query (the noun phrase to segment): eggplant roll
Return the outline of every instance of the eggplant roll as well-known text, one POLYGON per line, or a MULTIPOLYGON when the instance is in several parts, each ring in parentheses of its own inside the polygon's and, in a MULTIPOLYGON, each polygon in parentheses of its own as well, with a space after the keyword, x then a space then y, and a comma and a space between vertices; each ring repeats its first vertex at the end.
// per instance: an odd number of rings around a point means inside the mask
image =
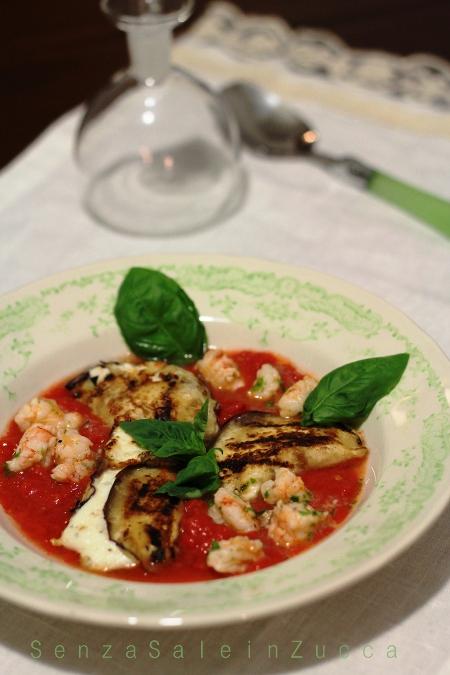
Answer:
POLYGON ((110 539, 116 543, 139 560, 147 570, 152 571, 158 564, 174 559, 176 551, 175 546, 179 531, 179 525, 182 510, 178 499, 164 495, 155 494, 156 490, 166 482, 175 479, 175 474, 165 469, 142 465, 127 467, 118 473, 105 505, 104 511, 110 539))
POLYGON ((335 428, 303 427, 298 420, 288 419, 261 412, 249 412, 232 419, 222 430, 215 443, 217 460, 220 465, 222 479, 232 474, 239 473, 249 465, 280 466, 288 467, 297 474, 300 470, 330 467, 351 459, 364 456, 368 451, 358 433, 335 428))
POLYGON ((161 361, 149 361, 141 364, 122 362, 101 363, 70 381, 66 386, 75 396, 85 403, 106 423, 112 426, 124 420, 134 420, 142 418, 192 422, 205 400, 209 399, 208 423, 206 431, 206 439, 211 439, 217 434, 218 428, 215 413, 215 403, 210 397, 206 386, 192 373, 180 367, 167 364, 161 361))

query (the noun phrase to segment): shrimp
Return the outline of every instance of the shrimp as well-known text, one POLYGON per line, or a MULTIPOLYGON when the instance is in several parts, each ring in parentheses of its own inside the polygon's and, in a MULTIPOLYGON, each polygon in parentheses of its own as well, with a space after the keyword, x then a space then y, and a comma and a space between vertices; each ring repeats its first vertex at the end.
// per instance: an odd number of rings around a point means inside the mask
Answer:
POLYGON ((236 536, 229 539, 215 542, 213 547, 209 552, 207 556, 207 565, 211 567, 216 571, 222 573, 236 573, 245 572, 249 563, 255 562, 261 558, 263 554, 263 545, 261 541, 257 539, 250 539, 245 536, 236 536))
POLYGON ((216 388, 233 391, 244 386, 244 382, 238 367, 232 358, 223 352, 222 350, 210 349, 205 354, 201 361, 198 362, 197 367, 200 373, 206 381, 216 388))
POLYGON ((37 424, 32 424, 24 433, 13 455, 12 459, 6 462, 7 469, 12 472, 18 472, 38 463, 48 466, 51 461, 51 451, 54 447, 56 443, 56 438, 45 426, 37 424))
POLYGON ((83 418, 79 413, 75 412, 65 413, 53 399, 35 398, 23 405, 14 418, 16 423, 23 432, 29 428, 34 424, 39 424, 46 427, 49 431, 55 435, 60 429, 77 429, 83 424, 83 418))
POLYGON ((272 511, 268 527, 268 534, 277 544, 287 548, 300 542, 310 539, 313 535, 316 528, 320 523, 328 514, 325 512, 319 512, 304 504, 294 503, 284 503, 280 499, 272 511))
POLYGON ((238 496, 221 487, 216 492, 214 498, 214 503, 223 519, 224 522, 240 532, 248 532, 257 529, 258 525, 256 515, 251 507, 242 499, 238 496))
POLYGON ((275 467, 275 480, 267 480, 261 486, 261 494, 266 502, 270 504, 275 504, 279 501, 287 502, 293 498, 298 497, 292 501, 306 501, 309 494, 305 487, 302 478, 289 469, 284 467, 275 467))
POLYGON ((36 423, 45 424, 51 426, 59 422, 63 414, 56 402, 52 400, 48 399, 33 398, 30 402, 26 403, 19 411, 14 418, 16 423, 23 432, 36 423))
POLYGON ((212 504, 208 509, 208 514, 211 519, 217 524, 224 524, 224 520, 222 516, 221 510, 214 504, 212 504))
POLYGON ((311 376, 307 375, 300 380, 299 380, 289 387, 286 391, 280 398, 278 402, 278 406, 281 417, 293 417, 299 414, 303 409, 304 402, 308 396, 317 385, 317 380, 311 376))
POLYGON ((223 485, 229 492, 238 493, 241 498, 248 503, 259 495, 261 486, 264 482, 274 477, 274 468, 266 464, 249 464, 240 473, 232 473, 224 478, 223 485))
POLYGON ((58 437, 54 453, 54 457, 56 465, 53 469, 51 473, 52 478, 58 482, 67 481, 78 482, 87 476, 91 474, 95 464, 95 456, 91 449, 92 442, 87 438, 81 435, 75 429, 69 429, 58 437))
POLYGON ((257 371, 255 380, 249 392, 252 397, 261 400, 269 400, 276 394, 280 387, 281 383, 281 378, 277 369, 269 363, 265 363, 257 371))
POLYGON ((84 420, 81 414, 77 412, 69 412, 64 414, 63 418, 61 421, 58 428, 61 429, 61 426, 65 430, 73 429, 74 430, 78 430, 83 424, 84 420))
POLYGON ((52 478, 57 481, 64 481, 68 480, 77 482, 92 472, 95 464, 94 455, 91 450, 91 441, 80 434, 78 430, 83 423, 83 416, 77 412, 64 412, 54 400, 48 399, 34 398, 20 409, 15 418, 17 425, 24 432, 12 457, 6 464, 7 469, 12 472, 22 471, 35 464, 39 463, 47 467, 56 464, 51 473, 52 478))

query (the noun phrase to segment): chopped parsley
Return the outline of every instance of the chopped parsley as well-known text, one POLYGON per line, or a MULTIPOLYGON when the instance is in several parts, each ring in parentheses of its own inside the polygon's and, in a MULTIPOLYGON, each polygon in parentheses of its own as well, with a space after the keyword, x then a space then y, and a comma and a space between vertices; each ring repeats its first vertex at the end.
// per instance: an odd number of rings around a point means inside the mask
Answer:
POLYGON ((311 516, 319 516, 323 513, 314 509, 303 509, 299 511, 300 515, 311 516))
POLYGON ((251 478, 240 486, 240 492, 245 492, 249 486, 254 484, 258 482, 257 481, 254 477, 251 477, 251 478))
POLYGON ((265 385, 265 381, 263 377, 259 376, 260 377, 257 377, 250 390, 253 393, 259 393, 264 389, 265 385))

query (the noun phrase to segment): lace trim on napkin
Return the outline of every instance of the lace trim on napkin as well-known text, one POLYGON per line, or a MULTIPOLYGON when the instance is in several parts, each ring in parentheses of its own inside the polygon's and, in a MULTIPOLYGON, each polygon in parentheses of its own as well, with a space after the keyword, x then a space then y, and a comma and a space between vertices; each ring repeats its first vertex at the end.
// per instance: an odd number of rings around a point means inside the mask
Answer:
POLYGON ((194 30, 197 38, 244 60, 253 62, 278 61, 291 71, 302 76, 319 77, 333 82, 342 81, 399 99, 412 100, 443 111, 450 108, 450 64, 436 56, 421 54, 399 56, 383 52, 350 49, 338 36, 326 31, 311 29, 292 29, 281 19, 276 17, 250 16, 243 13, 236 7, 226 2, 214 2, 207 10, 196 25, 194 30))

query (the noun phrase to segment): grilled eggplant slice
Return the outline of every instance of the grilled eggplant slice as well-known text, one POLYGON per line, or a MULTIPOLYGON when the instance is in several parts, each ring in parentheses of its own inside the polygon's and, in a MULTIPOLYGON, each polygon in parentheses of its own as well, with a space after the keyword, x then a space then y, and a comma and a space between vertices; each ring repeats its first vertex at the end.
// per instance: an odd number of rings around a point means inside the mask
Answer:
POLYGON ((175 473, 163 468, 158 468, 143 465, 128 467, 119 472, 105 504, 104 511, 110 538, 138 559, 148 571, 153 571, 158 564, 174 559, 181 515, 181 507, 179 500, 165 495, 155 495, 155 491, 166 482, 175 479, 175 473))
POLYGON ((192 422, 205 400, 210 399, 206 440, 212 440, 218 431, 215 413, 215 403, 209 396, 208 388, 197 379, 194 374, 180 367, 167 364, 161 361, 149 361, 144 363, 114 362, 102 363, 79 375, 66 385, 75 396, 85 403, 106 423, 112 426, 124 420, 133 420, 142 418, 192 422))
POLYGON ((241 415, 231 420, 223 429, 214 445, 222 451, 216 454, 221 469, 220 476, 225 479, 241 472, 249 465, 274 465, 287 467, 296 473, 302 470, 329 467, 364 455, 368 452, 358 433, 335 428, 302 427, 300 422, 261 412, 249 412, 241 415))

